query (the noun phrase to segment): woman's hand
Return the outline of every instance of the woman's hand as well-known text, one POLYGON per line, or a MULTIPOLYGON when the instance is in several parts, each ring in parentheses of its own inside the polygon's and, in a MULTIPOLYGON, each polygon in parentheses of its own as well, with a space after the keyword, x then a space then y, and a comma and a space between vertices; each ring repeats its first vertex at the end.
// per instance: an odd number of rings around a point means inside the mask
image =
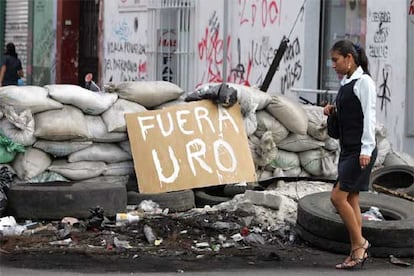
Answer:
POLYGON ((328 104, 324 107, 323 111, 324 113, 324 115, 328 116, 334 113, 335 109, 335 106, 333 105, 328 104))
POLYGON ((371 158, 371 157, 367 155, 360 155, 359 160, 361 168, 361 169, 365 169, 366 165, 367 167, 370 162, 371 158))

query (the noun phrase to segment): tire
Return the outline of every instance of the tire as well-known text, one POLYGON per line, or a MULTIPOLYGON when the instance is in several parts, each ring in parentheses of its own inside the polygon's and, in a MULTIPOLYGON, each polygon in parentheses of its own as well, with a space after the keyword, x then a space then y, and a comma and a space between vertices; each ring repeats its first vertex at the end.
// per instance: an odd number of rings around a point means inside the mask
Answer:
POLYGON ((414 184, 414 167, 406 165, 394 165, 392 166, 388 166, 380 168, 376 170, 372 171, 370 179, 369 188, 371 190, 375 190, 372 184, 377 184, 386 188, 390 189, 407 188, 414 184))
POLYGON ((151 200, 159 204, 160 208, 169 208, 169 212, 181 212, 189 210, 195 207, 195 203, 194 192, 191 190, 184 190, 182 191, 177 191, 155 194, 143 194, 133 191, 129 191, 127 194, 128 200, 128 204, 135 205, 139 204, 142 200, 151 200))
POLYGON ((208 187, 195 190, 195 199, 196 207, 201 208, 205 208, 203 207, 207 205, 212 206, 231 200, 233 198, 224 195, 224 187, 222 186, 211 186, 213 187, 208 187))
MULTIPOLYGON (((360 205, 363 212, 367 210, 372 206, 378 207, 386 219, 385 221, 363 221, 363 235, 369 240, 373 247, 392 248, 404 248, 409 247, 414 248, 414 203, 409 201, 382 194, 376 194, 364 192, 360 194, 360 205)), ((314 193, 299 200, 297 218, 297 224, 305 230, 318 237, 333 241, 345 243, 349 243, 349 238, 348 233, 338 214, 336 212, 330 201, 330 192, 314 193)))
MULTIPOLYGON (((332 252, 347 255, 349 254, 350 246, 348 243, 344 243, 326 239, 315 235, 309 232, 299 225, 297 224, 295 228, 296 233, 304 240, 309 243, 316 247, 332 252)), ((414 248, 410 247, 395 248, 389 247, 372 247, 369 251, 370 255, 374 257, 389 257, 389 255, 393 255, 397 257, 412 257, 414 254, 414 248)))
POLYGON ((108 217, 114 216, 120 212, 125 212, 127 202, 126 189, 125 187, 127 179, 126 177, 103 176, 81 181, 67 182, 47 182, 34 184, 22 183, 12 185, 8 193, 8 201, 7 212, 19 219, 44 219, 48 220, 61 219, 66 216, 70 216, 78 218, 88 218, 91 214, 89 209, 99 206, 104 209, 104 215, 108 217))
POLYGON ((229 197, 233 198, 236 195, 245 193, 246 190, 254 190, 255 188, 258 184, 247 183, 246 185, 230 184, 226 184, 223 189, 223 193, 225 197, 229 197))

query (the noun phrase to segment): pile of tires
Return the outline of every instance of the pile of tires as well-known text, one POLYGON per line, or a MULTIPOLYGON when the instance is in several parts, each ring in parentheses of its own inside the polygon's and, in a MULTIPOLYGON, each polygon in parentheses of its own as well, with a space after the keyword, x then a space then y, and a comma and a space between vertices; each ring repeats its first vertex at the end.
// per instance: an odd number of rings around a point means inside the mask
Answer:
MULTIPOLYGON (((368 192, 363 192, 360 196, 361 211, 364 212, 373 206, 378 207, 385 219, 384 221, 369 221, 363 220, 363 234, 369 241, 372 245, 371 254, 376 257, 386 257, 390 255, 401 257, 414 257, 414 202, 383 194, 376 194, 368 192)), ((348 254, 350 249, 348 233, 341 219, 330 201, 330 192, 322 192, 305 196, 298 201, 298 208, 296 229, 299 236, 304 240, 315 246, 332 252, 348 254)))

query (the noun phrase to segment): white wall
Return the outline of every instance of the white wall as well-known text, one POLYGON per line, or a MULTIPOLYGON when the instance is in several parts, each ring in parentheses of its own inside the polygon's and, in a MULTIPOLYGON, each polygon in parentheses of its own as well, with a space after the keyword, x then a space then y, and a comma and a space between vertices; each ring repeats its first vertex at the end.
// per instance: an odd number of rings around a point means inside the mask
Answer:
POLYGON ((407 43, 407 8, 405 0, 393 1, 391 6, 389 0, 373 0, 367 2, 367 26, 366 49, 370 64, 370 68, 371 74, 377 86, 377 120, 385 126, 387 130, 387 137, 395 151, 403 151, 403 143, 405 135, 406 93, 407 43))
POLYGON ((110 1, 104 1, 104 21, 103 50, 104 56, 102 60, 103 82, 107 83, 111 78, 114 83, 121 81, 141 80, 147 78, 147 58, 145 54, 145 50, 147 46, 147 27, 148 15, 146 10, 140 11, 133 5, 132 1, 112 0, 110 1), (128 2, 132 2, 131 6, 127 6, 128 2))
MULTIPOLYGON (((293 0, 289 1, 275 0, 258 1, 252 0, 244 0, 242 1, 229 1, 228 30, 227 81, 245 84, 252 86, 261 85, 274 58, 275 52, 284 36, 288 36, 298 15, 303 2, 302 0, 293 0)), ((307 88, 315 88, 317 80, 317 70, 319 31, 319 6, 318 1, 310 0, 305 7, 305 12, 301 14, 289 38, 290 42, 287 50, 268 90, 269 93, 284 93, 289 94, 289 88, 294 87, 304 88, 305 78, 307 88), (306 37, 311 40, 305 41, 305 23, 306 17, 314 28, 307 28, 306 37), (314 60, 314 62, 305 62, 305 57, 314 60), (310 17, 310 11, 318 18, 310 17)), ((224 42, 224 12, 222 0, 211 0, 209 1, 199 1, 197 20, 198 24, 196 34, 197 47, 196 52, 197 70, 196 83, 200 84, 213 81, 222 81, 224 42)))

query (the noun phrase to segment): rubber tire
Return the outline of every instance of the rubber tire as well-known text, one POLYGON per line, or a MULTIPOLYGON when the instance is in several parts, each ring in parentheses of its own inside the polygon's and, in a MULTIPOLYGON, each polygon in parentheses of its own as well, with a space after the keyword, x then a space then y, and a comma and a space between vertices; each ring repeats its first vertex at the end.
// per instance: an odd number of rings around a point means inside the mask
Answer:
POLYGON ((230 184, 226 184, 223 189, 223 192, 224 196, 233 198, 234 196, 238 194, 242 194, 246 192, 246 190, 254 190, 255 188, 258 184, 254 185, 250 183, 247 183, 247 185, 230 184))
MULTIPOLYGON (((396 248, 405 248, 408 246, 414 249, 414 203, 403 199, 382 194, 377 194, 365 192, 360 194, 360 202, 361 210, 365 211, 371 206, 377 206, 386 219, 392 218, 395 220, 377 221, 363 221, 363 235, 369 240, 373 247, 396 248)), ((345 243, 349 243, 349 235, 342 221, 330 201, 330 192, 322 192, 320 193, 311 194, 300 199, 298 203, 297 224, 314 235, 325 239, 345 243)))
POLYGON ((200 208, 204 208, 206 205, 213 206, 230 200, 233 198, 224 195, 224 186, 213 186, 211 187, 207 187, 195 190, 195 199, 196 207, 200 208))
POLYGON ((146 200, 151 200, 159 204, 160 208, 169 208, 169 212, 181 212, 189 210, 195 207, 195 203, 194 192, 190 189, 188 190, 177 191, 155 194, 143 194, 136 192, 130 190, 127 194, 128 200, 128 204, 134 205, 138 205, 141 201, 146 200))
POLYGON ((108 217, 114 216, 120 212, 125 212, 127 203, 126 186, 127 177, 103 176, 81 181, 65 182, 48 182, 35 184, 33 183, 21 183, 12 185, 8 193, 8 200, 7 213, 19 219, 27 219, 36 220, 41 219, 50 220, 61 219, 67 216, 79 218, 87 218, 91 214, 89 209, 99 206, 104 209, 104 215, 108 217))
MULTIPOLYGON (((344 243, 330 240, 317 236, 309 232, 299 225, 297 224, 295 227, 295 232, 305 241, 316 247, 332 252, 347 255, 349 254, 350 246, 348 243, 344 243)), ((414 254, 414 248, 410 247, 397 248, 387 247, 372 247, 369 251, 370 255, 374 257, 389 257, 389 255, 393 255, 397 257, 412 257, 414 254)))
POLYGON ((376 190, 373 188, 373 184, 377 184, 386 188, 391 189, 405 188, 409 187, 414 184, 414 167, 406 165, 395 165, 391 166, 386 166, 373 171, 372 171, 370 179, 369 188, 371 190, 376 190))

